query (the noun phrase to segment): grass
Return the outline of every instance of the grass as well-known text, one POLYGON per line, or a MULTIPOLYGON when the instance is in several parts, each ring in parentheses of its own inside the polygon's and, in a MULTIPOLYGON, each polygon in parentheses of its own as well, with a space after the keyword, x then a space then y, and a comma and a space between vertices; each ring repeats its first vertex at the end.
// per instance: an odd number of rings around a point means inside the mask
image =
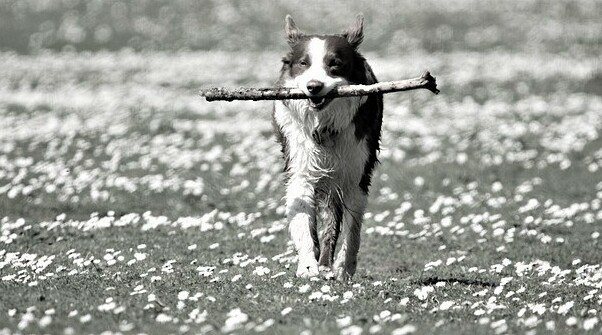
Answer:
POLYGON ((600 65, 597 55, 518 52, 510 48, 475 53, 468 47, 434 54, 416 50, 393 57, 367 54, 381 81, 411 77, 427 68, 438 77, 442 93, 437 96, 422 92, 386 95, 382 148, 364 224, 358 271, 352 282, 295 279, 296 260, 284 220, 280 151, 270 132, 270 103, 205 103, 194 94, 202 86, 270 85, 277 75, 280 52, 229 53, 224 51, 53 53, 26 56, 4 53, 0 61, 0 333, 252 333, 368 333, 421 334, 599 332, 602 280, 600 232, 602 217, 602 95, 599 89, 600 65), (247 66, 262 61, 266 68, 247 66))

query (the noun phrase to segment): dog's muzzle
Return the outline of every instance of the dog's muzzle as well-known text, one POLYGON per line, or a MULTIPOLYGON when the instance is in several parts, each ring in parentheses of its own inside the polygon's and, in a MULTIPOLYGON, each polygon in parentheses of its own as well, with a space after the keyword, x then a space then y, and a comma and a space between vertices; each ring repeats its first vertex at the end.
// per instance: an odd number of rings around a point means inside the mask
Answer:
POLYGON ((310 95, 309 99, 308 99, 310 107, 316 110, 320 110, 324 108, 332 99, 323 97, 324 94, 320 94, 324 87, 324 83, 320 81, 316 80, 310 80, 306 86, 308 91, 310 95))

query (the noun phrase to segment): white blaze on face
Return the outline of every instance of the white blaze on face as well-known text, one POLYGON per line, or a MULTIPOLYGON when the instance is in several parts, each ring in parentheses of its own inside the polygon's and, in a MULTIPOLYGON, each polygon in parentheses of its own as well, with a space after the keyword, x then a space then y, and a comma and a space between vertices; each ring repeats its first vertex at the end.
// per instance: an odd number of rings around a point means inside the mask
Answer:
POLYGON ((302 89, 304 93, 309 94, 307 87, 307 83, 312 80, 316 80, 323 83, 324 87, 319 95, 324 95, 331 91, 333 88, 346 83, 346 80, 340 77, 333 77, 328 75, 324 62, 324 59, 327 51, 326 48, 326 41, 319 38, 312 38, 309 42, 307 47, 310 60, 310 67, 299 76, 294 79, 298 88, 302 89))

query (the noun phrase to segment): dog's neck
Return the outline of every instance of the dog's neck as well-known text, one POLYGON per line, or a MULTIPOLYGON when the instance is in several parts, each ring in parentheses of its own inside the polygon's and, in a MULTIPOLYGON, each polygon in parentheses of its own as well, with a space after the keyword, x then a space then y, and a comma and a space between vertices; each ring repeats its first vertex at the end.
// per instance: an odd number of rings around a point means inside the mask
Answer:
POLYGON ((290 112, 293 119, 299 128, 301 128, 305 134, 317 143, 326 146, 333 145, 337 135, 351 126, 354 117, 361 104, 365 101, 365 97, 350 97, 346 98, 338 98, 334 100, 323 110, 317 111, 312 109, 306 100, 290 100, 285 103, 290 112))

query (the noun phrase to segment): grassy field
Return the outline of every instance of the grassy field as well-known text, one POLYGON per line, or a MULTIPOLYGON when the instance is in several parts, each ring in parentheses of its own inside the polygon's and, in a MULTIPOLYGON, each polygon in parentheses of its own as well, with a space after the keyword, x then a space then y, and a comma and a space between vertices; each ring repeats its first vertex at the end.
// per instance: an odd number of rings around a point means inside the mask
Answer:
MULTIPOLYGON (((602 137, 602 66, 598 53, 493 47, 478 52, 461 45, 439 53, 420 48, 397 54, 365 52, 380 80, 414 77, 427 68, 436 76, 442 93, 415 92, 386 95, 382 148, 363 228, 358 270, 353 282, 295 279, 296 258, 289 240, 284 214, 280 154, 270 129, 270 102, 205 103, 195 93, 200 87, 249 85, 268 86, 276 79, 282 52, 188 51, 111 51, 68 53, 41 52, 31 55, 0 52, 0 334, 23 333, 81 334, 86 333, 247 333, 360 334, 581 333, 602 331, 602 137)), ((595 50, 601 34, 592 29, 586 49, 595 50)), ((566 34, 564 44, 580 37, 566 34)))
POLYGON ((413 76, 426 67, 438 75, 442 95, 419 92, 387 96, 382 151, 366 219, 358 273, 351 284, 322 280, 310 281, 294 278, 295 261, 283 217, 281 162, 269 126, 270 103, 205 103, 195 96, 196 87, 250 82, 268 86, 276 74, 278 54, 262 53, 234 56, 227 53, 134 54, 126 53, 4 55, 1 59, 0 211, 3 215, 0 256, 0 323, 7 332, 117 332, 175 333, 223 331, 312 332, 480 333, 555 330, 562 333, 600 328, 598 313, 602 300, 602 251, 600 245, 602 186, 602 105, 599 60, 592 58, 574 59, 552 55, 500 53, 413 54, 394 59, 370 57, 382 80, 413 76), (246 65, 267 62, 266 70, 246 65))

